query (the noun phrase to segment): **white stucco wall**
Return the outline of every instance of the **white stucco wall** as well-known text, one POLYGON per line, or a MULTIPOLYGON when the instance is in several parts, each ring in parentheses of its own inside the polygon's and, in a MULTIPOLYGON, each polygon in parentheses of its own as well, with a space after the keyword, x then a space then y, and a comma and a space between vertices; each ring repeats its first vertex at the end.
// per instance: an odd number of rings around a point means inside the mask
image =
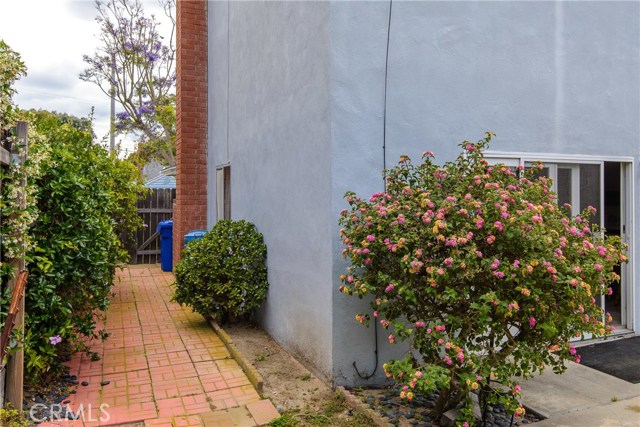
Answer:
MULTIPOLYGON (((331 370, 331 300, 332 264, 330 200, 329 41, 329 2, 209 2, 209 49, 210 179, 215 179, 215 165, 231 163, 231 213, 233 219, 243 219, 253 222, 264 236, 268 250, 269 292, 259 317, 264 328, 288 350, 310 361, 320 372, 329 378, 331 370)), ((212 190, 209 195, 210 223, 215 223, 215 195, 212 190)))
MULTIPOLYGON (((498 134, 491 150, 607 156, 634 156, 636 168, 635 186, 640 189, 637 164, 640 148, 640 15, 639 2, 512 2, 396 1, 392 5, 388 66, 386 163, 392 167, 402 153, 418 159, 424 150, 433 150, 440 161, 452 160, 458 153, 457 143, 465 139, 478 140, 489 130, 498 134)), ((366 196, 381 189, 385 57, 389 19, 389 2, 334 2, 331 9, 332 61, 332 167, 333 199, 332 208, 334 235, 338 233, 338 212, 347 206, 342 197, 347 189, 366 196)), ((359 382, 351 365, 357 359, 359 366, 373 366, 373 337, 353 321, 355 306, 362 305, 338 295, 333 296, 334 331, 333 362, 334 378, 339 382, 359 382)), ((334 241, 334 281, 344 269, 337 237, 334 241)), ((640 305, 640 290, 636 284, 636 326, 640 305)), ((389 344, 380 348, 382 360, 389 354, 389 344)), ((635 242, 640 242, 640 235, 636 226, 635 242)), ((640 219, 636 202, 635 221, 640 219)), ((636 250, 635 266, 640 261, 636 250)))

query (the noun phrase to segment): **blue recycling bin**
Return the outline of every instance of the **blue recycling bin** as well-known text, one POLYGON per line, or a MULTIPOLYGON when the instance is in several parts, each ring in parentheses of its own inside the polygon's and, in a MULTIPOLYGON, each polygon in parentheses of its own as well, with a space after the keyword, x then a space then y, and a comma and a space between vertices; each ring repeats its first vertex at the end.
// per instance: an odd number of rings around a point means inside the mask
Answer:
POLYGON ((207 232, 207 230, 192 230, 184 236, 184 247, 186 247, 188 243, 192 241, 197 240, 203 237, 207 232))
POLYGON ((160 250, 161 266, 161 270, 167 272, 171 272, 173 267, 172 244, 172 238, 173 220, 168 220, 166 221, 160 221, 158 224, 157 230, 160 234, 160 250))

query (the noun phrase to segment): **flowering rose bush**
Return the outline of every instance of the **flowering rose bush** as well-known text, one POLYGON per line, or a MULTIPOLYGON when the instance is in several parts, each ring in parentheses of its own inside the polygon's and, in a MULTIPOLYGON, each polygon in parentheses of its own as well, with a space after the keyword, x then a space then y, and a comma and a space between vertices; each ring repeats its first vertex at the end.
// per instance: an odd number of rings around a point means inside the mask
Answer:
POLYGON ((402 397, 412 401, 415 391, 426 393, 441 390, 431 417, 438 420, 445 411, 463 404, 457 419, 460 426, 474 422, 470 392, 477 390, 488 403, 502 403, 510 413, 521 415, 525 412, 518 402, 520 388, 513 378, 530 376, 548 366, 562 373, 565 361, 579 362, 580 357, 569 340, 589 334, 599 336, 611 332, 599 303, 600 295, 611 292, 610 283, 620 278, 612 269, 626 260, 623 245, 618 237, 605 237, 589 220, 595 209, 590 207, 574 218, 568 217, 557 204, 549 179, 538 176, 537 168, 510 168, 504 165, 488 166, 482 154, 493 136, 490 132, 478 143, 463 142, 463 153, 455 161, 437 167, 430 152, 424 152, 421 165, 414 165, 407 156, 402 156, 399 165, 387 172, 386 192, 376 193, 366 201, 349 192, 345 197, 351 208, 342 211, 340 221, 345 256, 350 260, 349 272, 341 277, 340 291, 348 295, 371 296, 371 312, 356 314, 356 320, 367 325, 373 320, 390 330, 389 341, 408 340, 412 350, 404 360, 392 360, 384 365, 386 374, 400 384, 402 397))

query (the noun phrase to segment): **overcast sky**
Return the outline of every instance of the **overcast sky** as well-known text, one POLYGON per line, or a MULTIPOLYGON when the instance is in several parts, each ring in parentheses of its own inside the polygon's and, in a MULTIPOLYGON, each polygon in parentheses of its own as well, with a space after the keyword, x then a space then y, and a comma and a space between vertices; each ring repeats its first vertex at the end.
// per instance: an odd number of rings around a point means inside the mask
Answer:
MULTIPOLYGON (((4 40, 12 49, 20 54, 28 69, 28 74, 15 85, 18 92, 13 101, 22 109, 45 109, 80 116, 87 116, 94 106, 94 129, 99 142, 108 135, 109 125, 110 99, 94 84, 81 81, 78 76, 86 68, 82 58, 83 54, 91 55, 96 50, 99 27, 95 20, 96 12, 93 0, 1 0, 0 5, 0 39, 4 40)), ((170 31, 156 0, 142 1, 147 14, 154 13, 163 23, 160 27, 161 32, 170 31)), ((121 141, 124 150, 132 150, 134 146, 132 139, 119 137, 115 141, 121 141)))

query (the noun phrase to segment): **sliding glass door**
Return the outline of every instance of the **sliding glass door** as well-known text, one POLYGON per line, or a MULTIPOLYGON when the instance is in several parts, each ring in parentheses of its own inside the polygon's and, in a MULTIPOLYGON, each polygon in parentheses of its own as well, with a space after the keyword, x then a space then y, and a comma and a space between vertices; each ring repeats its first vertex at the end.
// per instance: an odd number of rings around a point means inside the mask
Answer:
MULTIPOLYGON (((630 247, 629 262, 617 267, 621 280, 612 286, 613 291, 612 295, 601 297, 602 308, 613 316, 613 324, 620 333, 633 329, 633 281, 631 231, 633 193, 631 189, 632 183, 632 163, 628 162, 597 160, 593 158, 586 159, 566 157, 561 160, 555 160, 547 154, 547 160, 543 160, 544 168, 537 173, 552 179, 552 189, 557 195, 557 202, 561 208, 566 209, 566 213, 573 216, 577 215, 590 205, 598 209, 590 220, 592 224, 597 224, 605 235, 618 235, 630 247)), ((502 163, 512 166, 522 163, 526 167, 533 167, 538 159, 527 156, 513 156, 489 155, 486 160, 493 164, 502 163)))
MULTIPOLYGON (((618 162, 580 163, 559 163, 545 162, 545 169, 552 180, 552 189, 557 193, 559 206, 564 206, 573 217, 591 205, 598 210, 590 219, 592 224, 597 224, 604 235, 619 235, 623 240, 627 239, 626 231, 627 229, 626 220, 627 198, 622 196, 623 188, 625 182, 624 165, 618 162)), ((610 313, 613 319, 614 326, 618 329, 625 329, 628 324, 627 313, 628 291, 627 293, 628 272, 626 267, 618 266, 617 273, 621 275, 621 281, 612 285, 613 294, 601 297, 601 304, 606 313, 610 313)))

